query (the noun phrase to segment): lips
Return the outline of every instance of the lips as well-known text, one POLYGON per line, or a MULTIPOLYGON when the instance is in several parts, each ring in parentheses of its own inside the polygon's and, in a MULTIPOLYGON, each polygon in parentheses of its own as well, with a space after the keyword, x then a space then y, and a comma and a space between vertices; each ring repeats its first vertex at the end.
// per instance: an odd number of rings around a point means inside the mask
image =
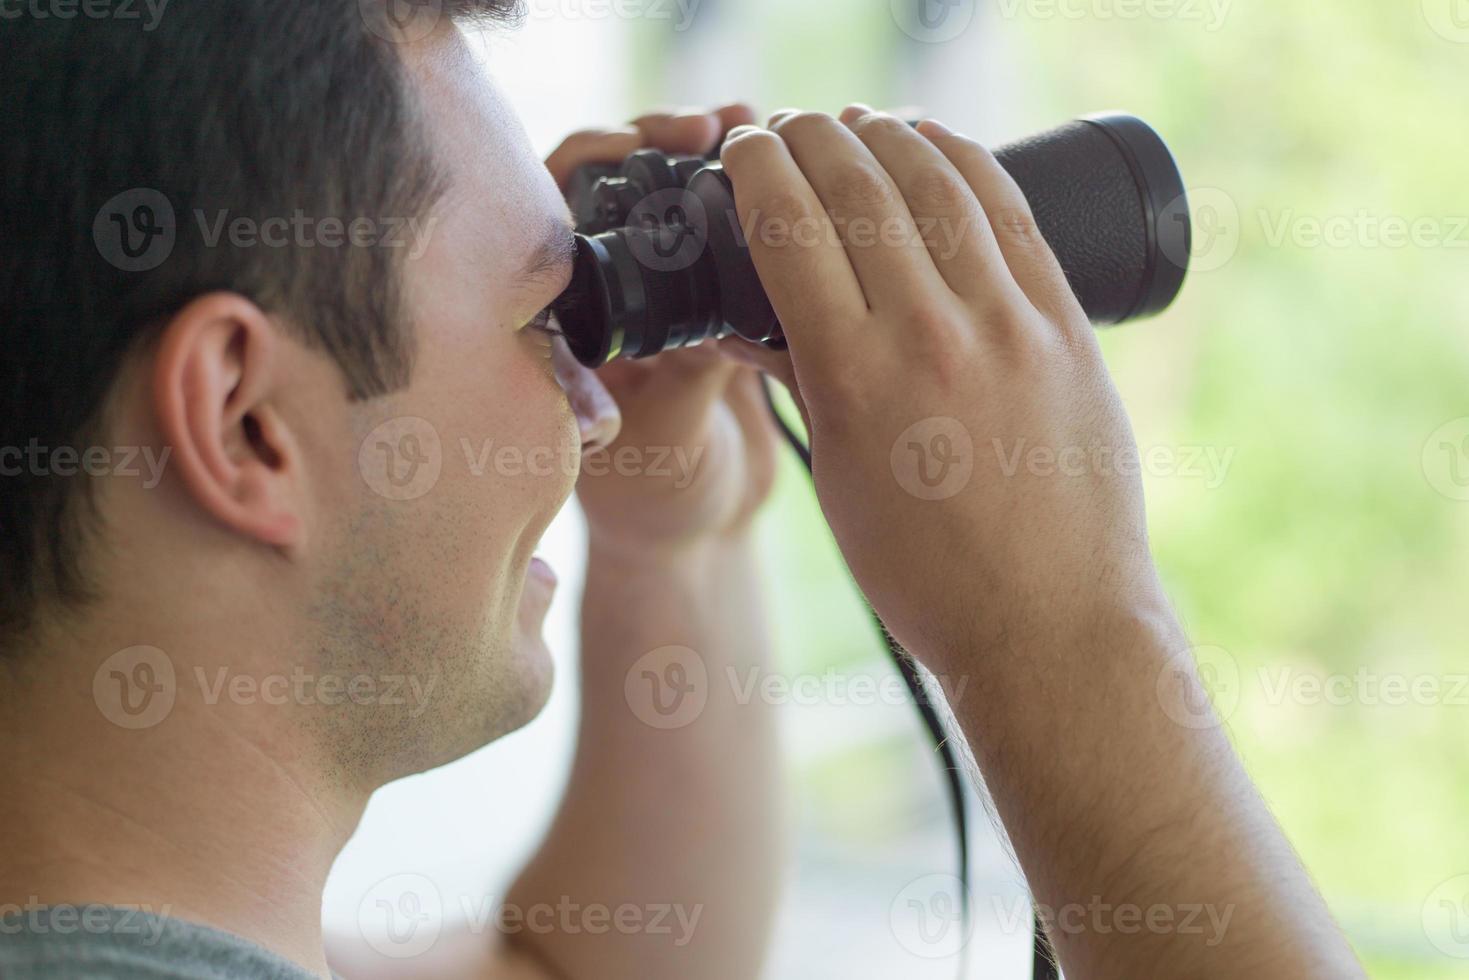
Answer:
POLYGON ((528 572, 530 577, 539 581, 549 588, 555 588, 558 582, 557 576, 549 564, 539 557, 533 557, 529 565, 528 572))

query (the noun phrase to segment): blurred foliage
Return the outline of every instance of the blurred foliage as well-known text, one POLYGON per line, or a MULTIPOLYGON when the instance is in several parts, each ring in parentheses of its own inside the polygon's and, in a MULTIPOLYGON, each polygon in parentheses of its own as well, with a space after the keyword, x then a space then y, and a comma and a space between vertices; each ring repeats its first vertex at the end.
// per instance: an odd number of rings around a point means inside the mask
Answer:
MULTIPOLYGON (((1252 774, 1371 969, 1382 978, 1469 976, 1469 961, 1446 958, 1425 937, 1424 903, 1439 883, 1469 870, 1468 690, 1453 704, 1373 705, 1371 691, 1340 706, 1279 697, 1275 685, 1301 675, 1355 677, 1359 670, 1436 679, 1448 692, 1469 669, 1469 505, 1439 494, 1425 474, 1424 447, 1438 427, 1469 412, 1469 236, 1468 129, 1469 46, 1436 34, 1424 12, 1440 0, 1330 4, 1312 0, 1223 0, 1223 22, 1209 23, 1209 5, 1177 0, 1172 18, 1046 15, 1049 10, 1121 10, 1114 1, 993 0, 964 39, 976 59, 1002 57, 1003 90, 976 94, 980 110, 1020 124, 1011 137, 1087 112, 1119 107, 1150 120, 1169 140, 1215 237, 1200 236, 1200 265, 1176 306, 1163 317, 1105 333, 1103 346, 1144 447, 1211 448, 1231 461, 1222 483, 1182 474, 1152 474, 1147 485, 1154 547, 1173 598, 1196 642, 1225 648, 1240 665, 1239 703, 1229 728, 1252 774), (1332 218, 1357 224, 1424 219, 1453 243, 1391 248, 1356 232, 1337 245, 1315 243, 1301 231, 1332 218)), ((902 67, 953 53, 911 41, 894 28, 885 3, 814 2, 724 5, 718 22, 760 42, 730 91, 747 91, 767 109, 794 104, 835 111, 848 101, 908 102, 902 67)), ((766 523, 784 663, 804 672, 874 661, 878 649, 805 484, 792 468, 766 523)), ((905 757, 867 746, 859 751, 868 776, 855 779, 851 757, 813 762, 800 783, 827 814, 869 807, 883 779, 921 779, 905 757)))

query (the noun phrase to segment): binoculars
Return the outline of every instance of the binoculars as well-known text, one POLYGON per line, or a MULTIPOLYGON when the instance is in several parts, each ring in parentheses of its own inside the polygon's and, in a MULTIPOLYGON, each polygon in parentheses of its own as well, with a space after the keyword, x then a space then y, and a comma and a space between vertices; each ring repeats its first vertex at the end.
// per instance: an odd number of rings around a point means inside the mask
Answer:
MULTIPOLYGON (((754 268, 729 179, 718 161, 645 149, 634 153, 620 165, 589 165, 574 173, 567 194, 576 225, 577 255, 572 283, 553 306, 573 355, 593 368, 620 357, 638 358, 732 334, 777 348, 784 344, 779 323, 754 268)), ((1094 324, 1118 323, 1161 312, 1177 297, 1185 277, 1191 246, 1191 224, 1182 176, 1164 140, 1142 120, 1122 113, 1085 117, 994 150, 996 158, 1020 186, 1083 309, 1094 324)))

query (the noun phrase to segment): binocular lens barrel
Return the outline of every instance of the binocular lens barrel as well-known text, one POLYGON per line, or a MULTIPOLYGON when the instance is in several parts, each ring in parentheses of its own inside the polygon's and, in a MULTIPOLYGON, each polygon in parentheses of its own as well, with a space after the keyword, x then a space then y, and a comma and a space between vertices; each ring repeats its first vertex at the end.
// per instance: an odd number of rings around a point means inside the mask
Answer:
MULTIPOLYGON (((619 357, 637 358, 731 334, 775 346, 783 343, 780 327, 754 269, 729 180, 718 163, 642 149, 618 167, 585 167, 574 176, 568 196, 577 224, 577 264, 572 283, 555 307, 574 356, 592 368, 619 357)), ((1162 312, 1182 290, 1191 248, 1191 220, 1181 174, 1165 142, 1144 121, 1122 113, 1086 117, 997 149, 994 155, 1020 186, 1083 309, 1094 324, 1117 323, 1162 312)))

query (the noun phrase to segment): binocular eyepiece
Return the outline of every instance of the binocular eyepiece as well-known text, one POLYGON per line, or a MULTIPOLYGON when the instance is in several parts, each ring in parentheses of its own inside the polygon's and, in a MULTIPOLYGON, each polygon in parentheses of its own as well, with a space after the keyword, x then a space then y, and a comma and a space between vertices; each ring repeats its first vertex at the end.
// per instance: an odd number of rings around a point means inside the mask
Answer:
MULTIPOLYGON (((619 166, 591 165, 575 173, 567 194, 577 228, 577 255, 572 283, 554 307, 573 354, 586 366, 597 367, 619 357, 638 358, 732 334, 777 348, 784 343, 778 321, 756 273, 728 177, 718 162, 646 149, 635 152, 619 166)), ((1107 114, 1081 119, 995 150, 996 159, 1015 178, 1089 319, 1096 324, 1117 323, 1162 312, 1180 292, 1191 251, 1191 224, 1182 176, 1166 144, 1150 126, 1131 115, 1107 114)))

